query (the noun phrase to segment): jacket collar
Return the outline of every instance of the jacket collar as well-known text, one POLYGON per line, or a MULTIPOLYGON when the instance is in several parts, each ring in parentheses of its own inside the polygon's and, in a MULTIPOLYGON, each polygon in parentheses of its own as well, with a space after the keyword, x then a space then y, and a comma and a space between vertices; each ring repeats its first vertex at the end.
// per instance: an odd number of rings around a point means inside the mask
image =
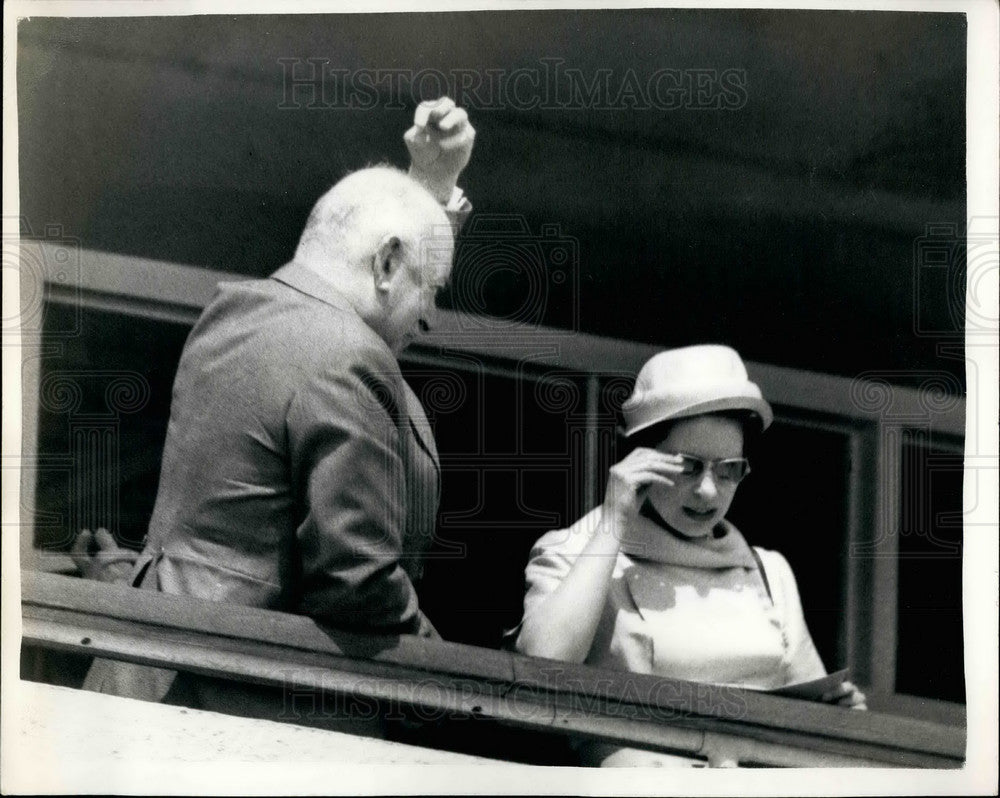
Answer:
MULTIPOLYGON (((271 278, 305 294, 345 312, 356 314, 355 310, 344 296, 332 285, 302 263, 292 261, 281 267, 271 275, 271 278)), ((415 437, 433 462, 436 471, 440 472, 438 455, 431 430, 423 408, 407 383, 403 380, 405 388, 405 414, 415 437)))
POLYGON ((354 313, 356 312, 346 297, 337 290, 332 284, 325 280, 308 267, 299 262, 291 261, 280 268, 272 274, 271 278, 336 308, 354 313))

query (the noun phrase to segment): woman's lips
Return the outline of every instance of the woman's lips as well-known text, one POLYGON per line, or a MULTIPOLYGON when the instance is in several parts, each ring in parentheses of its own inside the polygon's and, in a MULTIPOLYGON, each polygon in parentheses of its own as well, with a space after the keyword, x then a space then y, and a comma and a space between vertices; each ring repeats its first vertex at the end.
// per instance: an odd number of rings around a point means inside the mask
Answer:
POLYGON ((690 518, 701 521, 706 520, 714 516, 716 511, 712 508, 705 510, 701 510, 689 507, 683 507, 683 512, 690 518))

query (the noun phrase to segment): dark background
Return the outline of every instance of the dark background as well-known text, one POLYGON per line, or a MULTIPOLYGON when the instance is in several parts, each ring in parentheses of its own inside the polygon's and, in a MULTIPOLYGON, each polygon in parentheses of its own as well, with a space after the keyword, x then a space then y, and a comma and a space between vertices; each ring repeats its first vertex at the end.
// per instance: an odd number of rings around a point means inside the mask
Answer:
MULTIPOLYGON (((348 109, 334 98, 335 78, 287 92, 286 77, 308 78, 311 59, 324 59, 328 69, 473 71, 543 69, 542 59, 562 59, 561 70, 579 69, 586 82, 609 69, 609 102, 632 70, 641 86, 659 69, 741 71, 740 91, 708 90, 734 110, 705 108, 692 91, 673 111, 625 97, 603 110, 592 103, 530 108, 482 88, 463 95, 478 133, 474 158, 462 180, 480 214, 523 214, 530 236, 539 237, 546 223, 578 243, 570 279, 557 284, 508 257, 506 269, 490 269, 471 229, 496 243, 485 218, 470 225, 446 304, 507 316, 536 312, 546 324, 665 345, 710 341, 731 343, 749 359, 852 376, 866 370, 949 371, 964 385, 963 362, 938 356, 937 343, 962 338, 965 267, 955 238, 965 232, 965 15, 873 12, 649 10, 106 19, 29 19, 19 23, 19 75, 21 214, 36 236, 51 223, 89 247, 264 276, 290 257, 310 206, 343 173, 374 161, 407 162, 401 138, 421 92, 434 92, 435 80, 383 91, 368 110, 348 109), (924 263, 917 245, 931 223, 950 256, 944 269, 924 263)), ((568 98, 569 84, 552 81, 556 97, 568 98)), ((894 381, 920 383, 903 372, 894 381)))

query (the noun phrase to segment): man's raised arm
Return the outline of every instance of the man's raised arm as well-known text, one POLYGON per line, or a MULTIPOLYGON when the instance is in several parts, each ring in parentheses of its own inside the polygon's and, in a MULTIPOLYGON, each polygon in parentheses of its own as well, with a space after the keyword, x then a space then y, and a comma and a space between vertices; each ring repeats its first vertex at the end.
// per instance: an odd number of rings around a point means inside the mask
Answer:
POLYGON ((470 159, 476 132, 469 122, 465 110, 456 106, 450 98, 444 97, 422 102, 416 109, 413 126, 403 135, 411 160, 409 175, 423 185, 444 207, 457 234, 471 211, 471 204, 457 185, 458 178, 470 159))

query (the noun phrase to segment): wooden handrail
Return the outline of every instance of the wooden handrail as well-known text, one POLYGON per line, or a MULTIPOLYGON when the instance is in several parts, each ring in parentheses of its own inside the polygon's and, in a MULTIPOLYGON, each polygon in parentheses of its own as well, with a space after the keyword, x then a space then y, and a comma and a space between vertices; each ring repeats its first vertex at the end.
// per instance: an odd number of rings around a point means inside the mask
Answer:
POLYGON ((743 748, 742 759, 781 765, 892 765, 914 767, 958 767, 965 758, 964 729, 870 712, 863 713, 743 690, 588 667, 416 637, 369 637, 327 629, 303 616, 160 594, 63 576, 25 571, 22 576, 23 643, 291 689, 322 689, 494 718, 523 727, 552 729, 618 743, 703 753, 708 745, 743 748))

